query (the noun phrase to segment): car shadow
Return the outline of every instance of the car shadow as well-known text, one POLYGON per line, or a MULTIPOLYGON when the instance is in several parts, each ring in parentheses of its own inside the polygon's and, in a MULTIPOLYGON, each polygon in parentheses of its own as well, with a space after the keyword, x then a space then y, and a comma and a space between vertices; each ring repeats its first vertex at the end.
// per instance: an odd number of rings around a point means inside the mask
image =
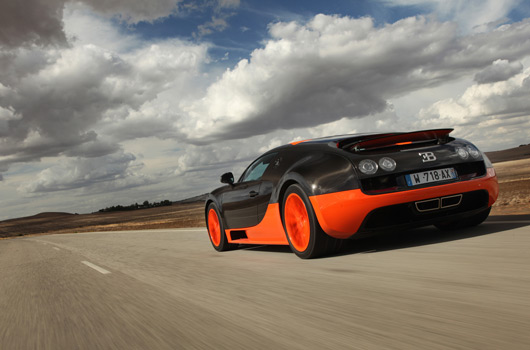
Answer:
POLYGON ((487 235, 500 233, 521 227, 530 226, 530 215, 512 215, 508 216, 491 216, 482 224, 476 227, 446 231, 439 230, 432 226, 402 231, 388 232, 356 240, 345 240, 342 248, 337 254, 329 255, 329 257, 362 253, 374 253, 387 251, 441 243, 466 239, 487 235))
MULTIPOLYGON (((337 253, 320 258, 323 259, 353 254, 370 253, 375 253, 441 243, 500 233, 521 227, 530 226, 530 215, 510 215, 508 216, 491 216, 482 224, 476 227, 447 231, 439 230, 432 226, 408 230, 382 233, 376 234, 370 237, 358 239, 344 240, 342 247, 337 253)), ((240 245, 239 250, 250 250, 258 252, 292 253, 291 249, 287 246, 275 245, 240 245)))
POLYGON ((292 252, 289 246, 285 245, 240 245, 238 249, 239 250, 250 250, 260 252, 267 252, 286 253, 292 253, 292 252))

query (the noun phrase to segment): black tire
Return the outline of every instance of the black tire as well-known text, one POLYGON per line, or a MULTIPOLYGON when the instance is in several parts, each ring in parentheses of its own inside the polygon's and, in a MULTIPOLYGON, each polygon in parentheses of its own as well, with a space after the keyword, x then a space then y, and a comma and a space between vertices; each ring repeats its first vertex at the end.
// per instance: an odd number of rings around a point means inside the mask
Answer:
POLYGON ((226 236, 222 219, 219 213, 218 206, 214 203, 210 203, 206 211, 206 224, 210 241, 215 250, 219 251, 219 252, 231 250, 236 248, 238 244, 233 244, 229 243, 226 236))
POLYGON ((436 224, 435 225, 438 229, 446 231, 451 230, 461 229, 468 228, 480 225, 484 221, 486 220, 490 213, 491 207, 470 217, 447 222, 444 222, 436 224))
POLYGON ((299 257, 303 259, 315 258, 323 255, 337 252, 340 248, 342 241, 329 236, 322 229, 319 224, 310 201, 307 195, 299 185, 293 184, 287 188, 282 203, 282 222, 291 250, 299 257))

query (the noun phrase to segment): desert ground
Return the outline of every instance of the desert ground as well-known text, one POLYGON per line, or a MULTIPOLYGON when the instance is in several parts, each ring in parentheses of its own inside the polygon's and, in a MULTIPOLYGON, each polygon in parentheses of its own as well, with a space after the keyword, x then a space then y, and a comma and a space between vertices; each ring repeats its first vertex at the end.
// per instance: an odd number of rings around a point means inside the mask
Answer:
POLYGON ((497 173, 499 184, 499 196, 497 202, 493 205, 492 215, 509 215, 530 214, 530 159, 524 159, 497 163, 494 164, 497 173))
POLYGON ((59 213, 41 213, 33 216, 8 220, 0 222, 0 238, 14 236, 30 235, 35 234, 93 232, 172 228, 193 227, 199 227, 204 226, 204 202, 194 202, 192 203, 176 203, 170 206, 130 211, 103 213, 81 214, 59 213))
MULTIPOLYGON (((204 227, 204 201, 184 201, 175 203, 171 206, 120 212, 83 214, 57 213, 41 213, 33 216, 2 221, 0 223, 0 239, 14 236, 42 234, 132 230, 198 227, 204 227)), ((493 162, 498 176, 499 186, 499 197, 492 210, 491 215, 517 215, 530 214, 530 145, 527 145, 507 150, 487 153, 493 162)))

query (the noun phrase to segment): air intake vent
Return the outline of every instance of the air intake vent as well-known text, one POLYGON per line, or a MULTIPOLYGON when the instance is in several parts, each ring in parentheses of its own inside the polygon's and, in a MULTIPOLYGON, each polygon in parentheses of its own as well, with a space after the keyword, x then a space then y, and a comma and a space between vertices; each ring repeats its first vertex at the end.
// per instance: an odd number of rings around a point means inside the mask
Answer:
POLYGON ((248 238, 245 230, 232 230, 234 231, 230 231, 230 236, 232 241, 242 239, 246 239, 248 238))

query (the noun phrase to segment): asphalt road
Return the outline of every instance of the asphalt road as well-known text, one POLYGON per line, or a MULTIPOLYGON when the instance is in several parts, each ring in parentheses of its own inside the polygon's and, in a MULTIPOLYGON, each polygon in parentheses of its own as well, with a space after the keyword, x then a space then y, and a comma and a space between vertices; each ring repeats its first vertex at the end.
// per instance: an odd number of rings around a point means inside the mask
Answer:
POLYGON ((530 216, 522 217, 492 218, 480 227, 465 231, 447 233, 428 228, 349 242, 340 255, 309 261, 299 259, 285 247, 255 247, 217 254, 210 245, 204 229, 195 229, 69 234, 15 238, 0 241, 0 349, 361 349, 530 349, 530 216))

